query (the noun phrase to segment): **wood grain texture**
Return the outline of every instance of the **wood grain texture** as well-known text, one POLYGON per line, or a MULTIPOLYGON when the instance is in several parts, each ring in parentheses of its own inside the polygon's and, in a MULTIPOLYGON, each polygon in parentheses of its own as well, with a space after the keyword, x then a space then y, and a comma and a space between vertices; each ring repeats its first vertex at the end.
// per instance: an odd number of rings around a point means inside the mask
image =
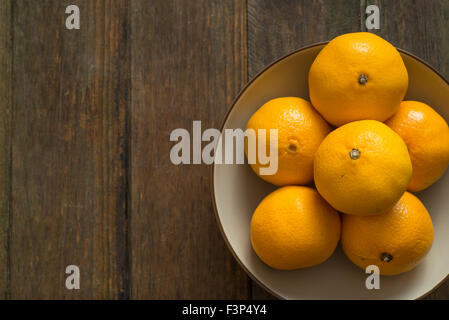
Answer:
POLYGON ((12 161, 12 211, 10 252, 11 256, 11 297, 21 299, 108 299, 128 297, 127 223, 127 115, 129 83, 129 62, 127 42, 128 30, 127 1, 110 0, 104 1, 36 1, 16 0, 14 4, 14 78, 12 161), (79 265, 81 273, 81 290, 68 291, 65 287, 65 267, 71 264, 79 265), (81 11, 81 30, 67 30, 65 26, 65 8, 70 4, 77 4, 81 11))
POLYGON ((219 232, 211 201, 209 179, 210 167, 205 165, 173 165, 169 159, 170 149, 175 143, 170 142, 170 132, 177 128, 185 128, 191 132, 192 120, 201 120, 203 129, 219 127, 229 105, 246 80, 246 67, 245 44, 246 34, 244 1, 199 0, 155 1, 137 0, 131 2, 132 32, 131 36, 132 76, 131 111, 131 255, 132 267, 131 298, 136 299, 207 299, 243 299, 249 297, 249 280, 230 253, 219 232))
POLYGON ((287 1, 265 0, 248 0, 248 76, 251 78, 265 66, 280 57, 294 50, 313 43, 329 40, 342 33, 360 31, 360 0, 291 0, 287 1))
POLYGON ((11 27, 12 23, 12 11, 11 0, 0 1, 0 115, 1 113, 0 122, 0 191, 0 299, 9 298, 9 227, 10 207, 9 203, 10 197, 10 181, 11 163, 10 159, 11 123, 12 79, 12 32, 11 27))
MULTIPOLYGON (((265 0, 248 0, 248 76, 252 77, 266 65, 286 54, 309 44, 329 40, 343 33, 360 31, 360 0, 327 0, 315 1, 305 0, 287 1, 265 0)), ((271 295, 254 283, 252 289, 252 298, 257 299, 273 299, 271 295)))
MULTIPOLYGON (((373 32, 378 34, 395 45, 412 53, 423 59, 435 67, 444 76, 449 80, 449 1, 445 0, 432 0, 434 1, 422 0, 411 1, 403 0, 376 0, 378 1, 367 0, 366 4, 375 4, 379 6, 381 19, 381 23, 380 30, 373 32)), ((425 299, 449 299, 449 281, 447 281, 436 290, 425 299)))

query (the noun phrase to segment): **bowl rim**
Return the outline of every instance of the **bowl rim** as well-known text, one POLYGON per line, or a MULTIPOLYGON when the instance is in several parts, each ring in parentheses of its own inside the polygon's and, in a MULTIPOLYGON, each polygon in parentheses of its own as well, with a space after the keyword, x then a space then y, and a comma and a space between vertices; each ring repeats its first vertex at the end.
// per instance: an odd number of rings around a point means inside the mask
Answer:
MULTIPOLYGON (((223 226, 218 213, 214 189, 214 174, 215 164, 213 163, 210 170, 210 189, 213 205, 214 213, 221 235, 232 255, 248 276, 261 287, 276 298, 282 300, 286 299, 275 292, 264 284, 251 272, 249 270, 239 258, 230 243, 227 236, 224 231, 223 226)), ((286 54, 276 59, 267 65, 248 81, 233 100, 225 115, 220 127, 220 132, 223 132, 224 126, 236 104, 246 90, 266 71, 279 62, 299 52, 327 44, 331 41, 322 41, 307 45, 286 54)), ((431 70, 437 75, 449 86, 449 81, 433 66, 421 58, 405 50, 398 47, 395 47, 399 52, 408 56, 418 61, 431 70)), ((449 271, 446 276, 431 289, 414 300, 420 300, 425 298, 436 290, 445 282, 449 279, 449 271)))

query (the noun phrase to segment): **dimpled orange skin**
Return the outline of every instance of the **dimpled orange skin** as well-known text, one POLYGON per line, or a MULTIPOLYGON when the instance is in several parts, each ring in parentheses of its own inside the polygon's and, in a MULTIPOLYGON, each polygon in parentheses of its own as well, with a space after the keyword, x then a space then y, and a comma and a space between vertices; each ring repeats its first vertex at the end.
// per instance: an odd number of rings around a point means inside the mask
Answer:
POLYGON ((251 220, 251 241, 253 248, 260 259, 272 268, 283 270, 290 270, 318 265, 328 259, 334 251, 339 241, 341 232, 340 215, 324 201, 313 188, 298 186, 287 186, 276 190, 265 198, 256 209, 251 220))
POLYGON ((393 117, 386 121, 386 124, 402 137, 408 146, 413 168, 413 173, 412 178, 408 187, 409 191, 416 192, 424 190, 437 181, 444 173, 449 163, 449 127, 445 120, 435 111, 429 106, 423 103, 415 101, 403 101, 398 111, 393 117))
POLYGON ((316 153, 314 163, 314 176, 317 189, 323 198, 337 210, 346 214, 365 215, 379 214, 393 207, 407 189, 412 173, 412 167, 406 144, 396 133, 383 123, 373 120, 363 120, 350 123, 336 129, 325 138, 316 153), (359 151, 359 158, 353 160, 350 153, 353 149, 359 151))
POLYGON ((384 121, 395 113, 404 97, 408 87, 408 73, 399 52, 389 43, 377 35, 365 32, 343 34, 328 43, 320 52, 310 68, 309 75, 309 91, 312 104, 329 123, 338 126, 354 121, 368 119, 384 121), (359 80, 362 75, 366 75, 367 83, 360 84, 359 80))
MULTIPOLYGON (((284 97, 271 100, 265 104, 252 115, 247 125, 247 129, 254 129, 257 137, 257 129, 266 129, 266 148, 269 152, 270 138, 270 129, 278 129, 278 169, 276 173, 272 175, 260 175, 261 163, 250 164, 254 172, 266 181, 278 186, 291 185, 304 185, 312 182, 313 178, 313 158, 315 153, 321 142, 331 130, 330 126, 325 122, 308 101, 295 97, 284 97)), ((248 150, 247 139, 245 139, 245 153, 248 157, 248 150)))
POLYGON ((429 214, 422 202, 415 196, 410 193, 406 192, 395 206, 388 212, 380 215, 363 217, 361 216, 343 215, 342 222, 342 246, 345 253, 350 260, 358 266, 365 270, 368 265, 378 265, 381 275, 396 275, 413 269, 426 255, 432 246, 434 234, 432 222, 429 214))

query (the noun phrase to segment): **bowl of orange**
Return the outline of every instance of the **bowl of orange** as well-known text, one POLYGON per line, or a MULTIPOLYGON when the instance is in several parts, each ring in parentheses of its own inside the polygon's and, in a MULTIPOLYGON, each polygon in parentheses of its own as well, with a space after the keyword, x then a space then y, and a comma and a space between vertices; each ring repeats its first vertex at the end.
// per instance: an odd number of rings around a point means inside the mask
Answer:
MULTIPOLYGON (((333 54, 328 54, 320 65, 312 67, 328 43, 319 43, 295 51, 270 64, 248 83, 235 100, 225 118, 221 130, 276 127, 279 131, 278 143, 279 151, 278 171, 275 175, 262 176, 257 173, 261 166, 257 161, 251 164, 213 164, 211 173, 212 195, 216 217, 223 237, 233 255, 250 277, 274 296, 283 299, 420 299, 436 289, 449 276, 449 234, 446 230, 449 225, 449 199, 445 196, 449 187, 449 175, 446 170, 446 138, 444 134, 449 118, 449 83, 430 65, 410 53, 397 49, 408 78, 404 88, 403 70, 392 70, 393 77, 390 83, 383 78, 383 73, 365 64, 359 71, 344 66, 343 58, 336 55, 337 63, 330 73, 326 74, 333 54), (380 267, 378 288, 367 288, 370 264, 380 267), (349 88, 344 81, 353 76, 356 82, 350 94, 340 94, 333 89, 349 88), (292 129, 275 119, 295 122, 292 129), (424 122, 417 134, 412 130, 424 122), (374 90, 371 99, 365 91, 374 90), (321 80, 320 94, 316 89, 321 80)), ((370 52, 361 41, 356 41, 356 50, 370 52)))

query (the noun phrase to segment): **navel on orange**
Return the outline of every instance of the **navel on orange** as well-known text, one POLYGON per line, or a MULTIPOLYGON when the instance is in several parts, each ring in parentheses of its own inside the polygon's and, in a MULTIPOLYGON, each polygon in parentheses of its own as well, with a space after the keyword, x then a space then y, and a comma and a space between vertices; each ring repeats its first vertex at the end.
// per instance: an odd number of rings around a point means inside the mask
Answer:
POLYGON ((400 136, 383 123, 373 120, 363 120, 347 124, 331 132, 322 142, 316 153, 314 163, 314 174, 316 187, 322 197, 337 210, 347 214, 364 215, 378 214, 392 208, 406 190, 412 176, 412 167, 406 144, 400 136))
POLYGON ((404 101, 395 115, 386 122, 388 126, 401 136, 406 143, 408 147, 412 163, 413 173, 408 189, 413 192, 421 191, 427 188, 439 179, 443 174, 449 164, 449 127, 445 120, 435 111, 429 106, 423 103, 415 101, 404 101))
POLYGON ((332 40, 321 50, 311 67, 309 73, 309 91, 312 104, 329 123, 339 126, 352 121, 368 119, 384 121, 390 117, 398 110, 400 103, 403 99, 408 87, 408 73, 399 52, 388 42, 375 34, 364 32, 343 34, 332 40))
POLYGON ((431 219, 425 207, 418 198, 410 193, 406 192, 393 208, 384 214, 373 216, 364 216, 344 215, 342 222, 342 246, 345 253, 350 260, 358 266, 364 269, 369 265, 378 265, 381 275, 396 275, 413 269, 427 254, 433 244, 433 228, 431 219))
MULTIPOLYGON (((271 129, 278 129, 278 143, 277 147, 278 155, 278 169, 276 173, 272 175, 260 175, 260 168, 266 166, 261 164, 258 156, 256 163, 250 164, 254 172, 263 179, 271 183, 279 186, 288 185, 304 185, 313 181, 313 158, 316 151, 321 142, 330 131, 330 127, 315 110, 310 103, 303 99, 294 97, 284 97, 274 99, 266 103, 254 113, 248 122, 247 129, 253 129, 258 137, 257 133, 259 129, 266 129, 266 140, 259 141, 256 138, 256 154, 260 153, 257 149, 260 144, 269 154, 270 137, 269 133, 271 129)), ((248 139, 245 142, 245 152, 248 157, 248 139)))
POLYGON ((279 189, 268 195, 259 205, 254 212, 251 222, 251 243, 256 253, 262 261, 274 269, 289 270, 313 266, 322 263, 332 255, 339 241, 341 230, 341 224, 339 214, 324 201, 313 188, 299 186, 287 186, 279 189))

